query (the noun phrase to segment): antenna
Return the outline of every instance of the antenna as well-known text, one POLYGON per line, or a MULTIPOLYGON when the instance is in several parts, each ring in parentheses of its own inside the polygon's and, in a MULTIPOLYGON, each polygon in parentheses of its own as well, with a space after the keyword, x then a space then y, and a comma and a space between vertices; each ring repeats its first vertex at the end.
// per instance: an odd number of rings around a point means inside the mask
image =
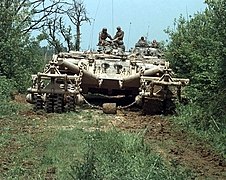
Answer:
POLYGON ((150 25, 148 25, 146 37, 146 41, 147 40, 149 35, 149 31, 150 25))
POLYGON ((188 13, 187 4, 186 6, 186 10, 187 22, 189 19, 188 13))
POLYGON ((112 1, 112 35, 114 32, 114 5, 113 7, 114 3, 113 5, 113 0, 112 1))
POLYGON ((97 13, 99 9, 100 4, 100 0, 98 2, 97 8, 95 14, 95 16, 93 20, 91 33, 90 36, 90 40, 88 48, 89 49, 94 48, 92 47, 93 45, 93 39, 94 27, 97 14, 97 13))
POLYGON ((93 37, 94 29, 95 19, 93 19, 91 32, 90 36, 90 40, 88 48, 90 50, 92 48, 93 44, 93 37))
POLYGON ((131 21, 129 25, 128 38, 127 45, 129 49, 130 34, 131 26, 131 24, 132 24, 131 21))

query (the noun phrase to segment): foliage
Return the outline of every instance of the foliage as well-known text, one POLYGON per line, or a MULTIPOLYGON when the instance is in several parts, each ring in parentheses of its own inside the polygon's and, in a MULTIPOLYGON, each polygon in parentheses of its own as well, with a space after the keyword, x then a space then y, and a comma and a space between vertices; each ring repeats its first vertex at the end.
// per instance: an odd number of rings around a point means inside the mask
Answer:
MULTIPOLYGON (((226 87, 226 65, 225 67, 226 59, 226 32, 225 28, 226 24, 226 1, 222 0, 214 1, 216 0, 206 0, 207 7, 204 12, 195 14, 194 17, 190 16, 188 20, 181 16, 175 23, 177 28, 173 30, 166 30, 170 37, 171 41, 168 46, 168 51, 166 55, 170 61, 176 74, 190 79, 190 86, 186 89, 186 93, 190 100, 191 104, 187 106, 179 108, 177 120, 186 127, 193 129, 202 134, 212 134, 208 136, 214 144, 222 144, 222 138, 218 138, 219 134, 225 134, 226 116, 226 97, 225 93, 226 87)), ((222 147, 220 149, 224 151, 222 147)))
POLYGON ((0 71, 0 75, 4 76, 8 79, 12 79, 15 83, 15 85, 19 91, 23 91, 27 88, 28 82, 30 78, 30 74, 33 72, 37 72, 43 64, 43 56, 39 45, 39 41, 30 38, 30 33, 24 33, 25 29, 30 27, 32 13, 28 11, 30 7, 28 3, 23 4, 19 4, 18 1, 13 0, 9 1, 5 1, 1 1, 0 12, 0 71), (27 17, 26 22, 24 17, 27 17))
MULTIPOLYGON (((181 16, 177 23, 177 27, 176 32, 168 29, 167 32, 170 35, 171 41, 168 47, 168 51, 167 56, 170 60, 173 66, 176 73, 181 76, 185 77, 190 78, 191 84, 188 91, 192 102, 196 102, 201 106, 209 106, 210 102, 219 101, 218 95, 224 95, 220 92, 223 92, 222 85, 223 74, 221 73, 223 68, 222 63, 225 62, 224 53, 225 46, 221 46, 225 43, 224 40, 226 38, 218 38, 224 36, 222 35, 216 36, 216 31, 220 30, 216 23, 217 21, 213 19, 215 12, 211 9, 206 9, 203 13, 199 13, 188 20, 184 20, 186 19, 181 16)), ((224 1, 218 1, 214 3, 221 3, 224 1)), ((220 116, 224 116, 226 114, 220 114, 220 116)), ((213 107, 212 111, 217 107, 213 107)))
POLYGON ((0 102, 1 100, 0 107, 1 111, 0 112, 0 117, 3 116, 7 115, 11 115, 17 111, 19 107, 11 102, 10 102, 12 94, 16 90, 14 85, 16 84, 11 80, 10 80, 3 76, 0 76, 0 102))
POLYGON ((0 99, 2 103, 2 101, 6 101, 10 100, 11 94, 14 90, 15 91, 14 83, 10 80, 9 80, 4 76, 0 76, 0 99))
POLYGON ((91 144, 89 147, 88 151, 85 155, 84 153, 84 162, 76 161, 71 167, 71 171, 73 172, 69 172, 69 174, 72 179, 81 180, 89 179, 90 180, 103 179, 98 171, 97 172, 96 165, 97 161, 98 161, 95 154, 94 149, 94 144, 91 144))
POLYGON ((182 16, 178 21, 178 28, 176 32, 168 31, 172 41, 169 45, 168 52, 169 50, 168 56, 173 66, 176 73, 181 76, 189 78, 191 80, 191 84, 195 86, 195 87, 202 95, 206 97, 206 93, 210 91, 215 93, 215 88, 218 81, 217 71, 219 67, 219 60, 217 54, 220 48, 220 42, 216 41, 213 34, 209 30, 212 25, 208 20, 210 18, 204 14, 198 14, 187 22, 182 16))

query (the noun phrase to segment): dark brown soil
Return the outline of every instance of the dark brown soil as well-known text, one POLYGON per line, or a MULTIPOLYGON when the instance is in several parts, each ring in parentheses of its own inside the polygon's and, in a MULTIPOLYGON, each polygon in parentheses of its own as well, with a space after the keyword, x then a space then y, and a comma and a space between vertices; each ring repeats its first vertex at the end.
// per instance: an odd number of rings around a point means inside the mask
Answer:
MULTIPOLYGON (((215 152, 209 144, 198 138, 184 131, 174 127, 172 122, 166 117, 160 115, 156 116, 145 116, 138 112, 131 112, 122 110, 118 110, 117 115, 114 115, 114 120, 110 123, 124 131, 132 132, 143 132, 146 142, 150 143, 150 148, 159 154, 160 154, 163 159, 170 164, 179 165, 189 169, 195 173, 195 179, 226 179, 226 160, 215 152)), ((0 119, 0 123, 1 127, 11 127, 11 133, 15 135, 20 131, 29 133, 35 136, 41 132, 41 126, 43 125, 44 121, 51 117, 51 114, 34 113, 33 111, 28 111, 17 114, 20 116, 27 116, 29 121, 34 118, 40 119, 40 127, 36 129, 30 129, 26 121, 24 124, 17 124, 11 119, 0 119)), ((7 150, 3 151, 0 157, 1 167, 0 172, 8 171, 9 164, 13 164, 13 159, 8 155, 18 150, 22 147, 12 137, 10 143, 6 145, 7 150)), ((46 172, 46 179, 51 179, 53 174, 55 174, 55 168, 53 167, 46 172)), ((16 96, 15 101, 21 103, 25 103, 24 97, 16 96)), ((26 162, 25 166, 33 166, 31 162, 26 162)))
POLYGON ((139 112, 130 112, 122 111, 117 113, 121 118, 120 122, 115 123, 115 126, 123 130, 131 132, 143 132, 146 140, 150 145, 151 149, 152 149, 158 153, 168 162, 173 163, 177 165, 181 165, 191 170, 195 173, 196 178, 201 179, 226 179, 226 159, 217 154, 210 145, 202 140, 187 133, 182 130, 173 127, 173 123, 166 117, 162 116, 144 116, 139 112))

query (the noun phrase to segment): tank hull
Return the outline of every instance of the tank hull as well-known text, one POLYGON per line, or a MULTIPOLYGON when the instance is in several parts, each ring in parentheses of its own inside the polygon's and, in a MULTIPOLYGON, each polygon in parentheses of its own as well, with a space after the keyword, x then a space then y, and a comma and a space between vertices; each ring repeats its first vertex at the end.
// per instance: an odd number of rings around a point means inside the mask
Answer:
POLYGON ((86 101, 85 98, 89 94, 97 94, 111 97, 114 96, 134 97, 134 102, 141 105, 145 110, 149 101, 155 102, 157 99, 161 102, 166 102, 176 97, 180 98, 181 93, 180 92, 182 87, 188 84, 189 80, 187 79, 173 78, 171 69, 169 67, 169 63, 160 58, 152 56, 137 56, 132 53, 116 54, 108 54, 97 52, 71 52, 69 53, 62 53, 53 56, 52 60, 46 66, 45 70, 41 73, 32 76, 33 82, 32 87, 28 89, 29 94, 28 102, 34 103, 36 110, 44 108, 48 112, 61 112, 75 109, 76 105, 86 101))

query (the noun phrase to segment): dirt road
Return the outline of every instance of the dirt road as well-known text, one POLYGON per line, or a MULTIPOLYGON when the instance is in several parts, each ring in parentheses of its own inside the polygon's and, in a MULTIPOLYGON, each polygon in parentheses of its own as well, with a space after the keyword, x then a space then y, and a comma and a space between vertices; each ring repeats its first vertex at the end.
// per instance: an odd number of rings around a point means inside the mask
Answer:
POLYGON ((121 119, 113 124, 119 128, 126 131, 133 132, 140 132, 144 133, 145 140, 149 143, 151 148, 158 153, 168 162, 172 165, 181 165, 189 169, 195 173, 195 178, 202 179, 226 179, 226 160, 222 157, 214 152, 211 147, 207 143, 202 140, 187 133, 182 130, 175 128, 167 117, 161 116, 143 116, 138 112, 130 112, 122 111, 118 113, 118 119, 121 119))
MULTIPOLYGON (((179 128, 174 127, 173 123, 169 119, 169 117, 161 116, 144 116, 139 112, 134 112, 121 110, 115 115, 106 116, 112 120, 104 121, 102 129, 107 131, 113 125, 121 130, 133 133, 136 132, 142 133, 146 142, 150 144, 150 148, 161 156, 165 161, 167 163, 172 166, 181 166, 191 170, 191 171, 195 173, 195 179, 226 179, 226 160, 215 152, 211 146, 208 143, 194 135, 188 133, 179 128)), ((6 118, 0 119, 2 129, 5 129, 12 134, 13 138, 9 139, 9 143, 5 144, 3 148, 3 152, 1 161, 4 166, 2 171, 4 172, 9 170, 4 168, 9 168, 12 160, 7 158, 21 148, 19 144, 14 140, 19 133, 26 133, 30 136, 35 137, 43 131, 43 129, 49 127, 48 122, 54 114, 44 114, 36 113, 30 110, 19 112, 18 116, 22 116, 24 118, 23 122, 17 122, 9 117, 6 121, 6 118)), ((105 116, 101 117, 103 114, 102 112, 92 114, 95 110, 90 111, 88 108, 85 112, 86 115, 89 110, 90 114, 90 118, 94 118, 94 114, 97 116, 96 119, 105 118, 105 116)), ((18 98, 14 100, 21 104, 25 103, 24 98, 18 98)), ((72 127, 70 123, 75 123, 73 118, 71 119, 67 127, 72 127)), ((58 129, 62 124, 58 124, 58 129)), ((80 119, 84 119, 82 116, 80 119)), ((52 125, 50 129, 53 129, 52 125)), ((60 118, 66 117, 64 116, 60 118)))

